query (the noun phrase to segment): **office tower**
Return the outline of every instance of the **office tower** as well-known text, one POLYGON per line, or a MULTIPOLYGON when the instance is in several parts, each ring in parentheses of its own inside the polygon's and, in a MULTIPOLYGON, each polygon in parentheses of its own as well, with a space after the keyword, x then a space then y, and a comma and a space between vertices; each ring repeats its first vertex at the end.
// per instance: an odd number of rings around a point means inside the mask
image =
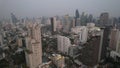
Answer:
POLYGON ((68 54, 69 46, 70 48, 71 44, 70 39, 64 36, 62 36, 58 35, 57 37, 57 41, 58 51, 59 51, 65 54, 68 54))
POLYGON ((116 51, 120 56, 120 32, 119 30, 118 40, 117 41, 116 51))
POLYGON ((79 14, 78 8, 75 13, 75 18, 79 18, 80 17, 79 14))
POLYGON ((58 32, 61 30, 62 30, 62 25, 61 20, 57 20, 57 27, 56 28, 58 32))
POLYGON ((72 21, 70 16, 69 15, 65 15, 63 18, 63 32, 64 32, 68 33, 70 30, 72 26, 72 21))
POLYGON ((43 64, 42 63, 42 49, 41 40, 41 36, 40 25, 35 23, 33 24, 34 23, 30 23, 28 27, 28 36, 26 38, 26 54, 25 52, 27 65, 29 68, 39 68, 39 65, 43 64))
POLYGON ((80 26, 80 18, 78 8, 75 13, 75 26, 80 26))
POLYGON ((120 16, 118 19, 118 23, 120 23, 120 16))
POLYGON ((109 39, 111 27, 110 26, 106 26, 106 27, 101 29, 101 40, 100 45, 99 49, 100 47, 99 52, 99 59, 98 57, 99 61, 103 60, 107 57, 108 57, 107 49, 109 45, 109 39))
POLYGON ((11 13, 12 23, 14 23, 14 24, 18 22, 18 21, 16 17, 13 13, 11 13))
POLYGON ((91 40, 88 41, 87 44, 84 44, 85 48, 84 46, 80 51, 81 53, 79 54, 81 54, 79 58, 80 58, 80 61, 84 64, 93 68, 94 68, 94 66, 100 62, 98 60, 99 56, 100 42, 100 36, 94 36, 96 37, 92 37, 91 40))
POLYGON ((73 19, 72 22, 72 28, 76 27, 75 26, 75 19, 73 19))
POLYGON ((101 13, 100 18, 100 26, 105 26, 110 25, 109 20, 109 13, 105 12, 106 13, 101 13))
POLYGON ((56 17, 52 17, 51 20, 52 32, 52 33, 56 31, 57 26, 57 22, 56 17))
POLYGON ((75 26, 80 26, 81 25, 80 20, 82 19, 78 18, 76 20, 75 26))
POLYGON ((77 26, 73 28, 72 27, 71 32, 79 35, 79 40, 81 43, 85 43, 87 41, 88 35, 88 31, 87 27, 83 26, 77 26))
POLYGON ((54 29, 54 22, 53 18, 50 18, 51 24, 51 29, 53 35, 54 29))
MULTIPOLYGON (((82 26, 84 26, 89 22, 89 18, 88 14, 85 14, 85 12, 82 12, 80 19, 82 19, 80 21, 82 26)), ((92 19, 92 16, 91 17, 92 19)))
POLYGON ((119 37, 119 29, 114 28, 111 30, 110 39, 110 44, 109 45, 110 49, 116 51, 117 42, 119 37))
POLYGON ((91 13, 88 17, 88 22, 93 22, 93 15, 91 13))

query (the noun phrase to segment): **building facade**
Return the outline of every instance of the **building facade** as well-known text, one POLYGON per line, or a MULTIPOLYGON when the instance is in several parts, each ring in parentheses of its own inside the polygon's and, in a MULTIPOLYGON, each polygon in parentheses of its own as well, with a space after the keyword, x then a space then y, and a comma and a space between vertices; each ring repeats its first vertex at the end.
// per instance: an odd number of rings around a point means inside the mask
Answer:
POLYGON ((71 32, 79 35, 79 40, 81 43, 85 43, 87 41, 88 35, 88 31, 87 27, 83 26, 78 26, 76 27, 71 29, 71 32))
POLYGON ((28 28, 28 36, 26 38, 26 53, 25 51, 26 58, 26 62, 28 67, 31 68, 39 68, 39 65, 43 64, 42 63, 42 51, 41 38, 40 25, 35 23, 33 24, 31 23, 28 28))
POLYGON ((59 51, 65 54, 68 54, 69 46, 70 48, 71 44, 70 39, 64 36, 62 36, 58 35, 57 37, 57 41, 58 51, 59 51))

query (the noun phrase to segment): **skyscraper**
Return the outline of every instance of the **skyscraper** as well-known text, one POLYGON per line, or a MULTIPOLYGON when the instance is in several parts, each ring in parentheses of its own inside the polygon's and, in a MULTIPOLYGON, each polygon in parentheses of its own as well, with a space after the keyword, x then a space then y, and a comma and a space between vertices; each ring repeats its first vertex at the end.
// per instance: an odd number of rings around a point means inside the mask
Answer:
POLYGON ((100 18, 100 26, 104 26, 109 25, 109 13, 105 12, 106 13, 101 13, 100 18))
POLYGON ((117 53, 119 53, 120 56, 120 32, 119 30, 118 40, 117 41, 117 45, 116 49, 117 53))
POLYGON ((119 30, 115 28, 114 27, 111 31, 110 38, 110 44, 109 45, 110 49, 116 51, 117 42, 119 37, 119 30))
POLYGON ((39 68, 39 65, 43 64, 42 63, 42 52, 41 39, 40 25, 35 23, 34 24, 32 23, 31 22, 28 28, 29 33, 27 37, 26 38, 26 54, 25 52, 27 65, 29 68, 39 68))
POLYGON ((75 18, 79 18, 80 17, 79 14, 78 8, 75 13, 75 18))
POLYGON ((93 15, 91 13, 88 17, 88 22, 90 22, 88 23, 93 22, 93 15))
POLYGON ((70 32, 71 27, 73 26, 72 23, 71 17, 69 15, 65 15, 63 18, 63 32, 67 32, 66 33, 70 32))
POLYGON ((16 17, 13 13, 11 13, 12 23, 14 23, 14 24, 18 22, 18 21, 16 17))
POLYGON ((56 31, 57 26, 57 22, 56 17, 53 17, 50 19, 51 21, 52 33, 56 31))
POLYGON ((78 8, 75 13, 75 26, 80 26, 80 18, 78 8))
POLYGON ((101 38, 100 45, 99 49, 100 47, 99 52, 99 59, 98 57, 99 61, 103 60, 108 56, 107 52, 108 50, 107 49, 109 45, 109 39, 111 27, 109 26, 104 27, 106 28, 102 28, 101 33, 101 38))

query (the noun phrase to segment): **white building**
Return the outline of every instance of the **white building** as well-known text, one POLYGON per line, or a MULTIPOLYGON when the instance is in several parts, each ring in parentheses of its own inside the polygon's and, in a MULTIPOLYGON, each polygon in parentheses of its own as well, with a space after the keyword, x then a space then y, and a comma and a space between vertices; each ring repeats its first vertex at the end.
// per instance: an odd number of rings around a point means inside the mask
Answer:
POLYGON ((57 38, 57 43, 58 41, 57 47, 58 45, 58 51, 59 51, 65 54, 68 54, 69 46, 70 48, 71 44, 70 39, 64 36, 62 36, 58 35, 57 38))
POLYGON ((25 50, 26 60, 27 66, 30 68, 38 68, 40 64, 41 66, 42 63, 42 52, 41 39, 41 35, 40 28, 39 24, 34 23, 36 24, 31 23, 28 28, 29 33, 27 37, 26 38, 26 52, 25 50))
POLYGON ((84 26, 77 26, 73 28, 72 27, 71 32, 79 35, 79 41, 82 43, 86 43, 88 36, 88 28, 84 26))
POLYGON ((95 26, 95 24, 93 23, 87 23, 87 27, 90 28, 96 27, 95 26))
POLYGON ((87 35, 92 36, 100 36, 101 32, 100 34, 101 29, 98 27, 96 27, 94 23, 87 23, 88 32, 89 34, 87 35))

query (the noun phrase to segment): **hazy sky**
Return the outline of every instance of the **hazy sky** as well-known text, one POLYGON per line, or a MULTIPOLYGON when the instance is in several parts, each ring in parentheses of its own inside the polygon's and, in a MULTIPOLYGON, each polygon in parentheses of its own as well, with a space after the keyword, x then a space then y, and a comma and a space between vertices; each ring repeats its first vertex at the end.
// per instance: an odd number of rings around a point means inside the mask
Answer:
POLYGON ((78 9, 80 14, 81 13, 83 12, 83 11, 87 13, 90 13, 96 16, 99 16, 101 12, 109 12, 110 14, 110 16, 120 16, 120 0, 0 0, 0 19, 3 18, 9 18, 10 16, 11 11, 13 13, 18 17, 33 17, 48 16, 62 15, 69 14, 73 16, 76 9, 78 9))

